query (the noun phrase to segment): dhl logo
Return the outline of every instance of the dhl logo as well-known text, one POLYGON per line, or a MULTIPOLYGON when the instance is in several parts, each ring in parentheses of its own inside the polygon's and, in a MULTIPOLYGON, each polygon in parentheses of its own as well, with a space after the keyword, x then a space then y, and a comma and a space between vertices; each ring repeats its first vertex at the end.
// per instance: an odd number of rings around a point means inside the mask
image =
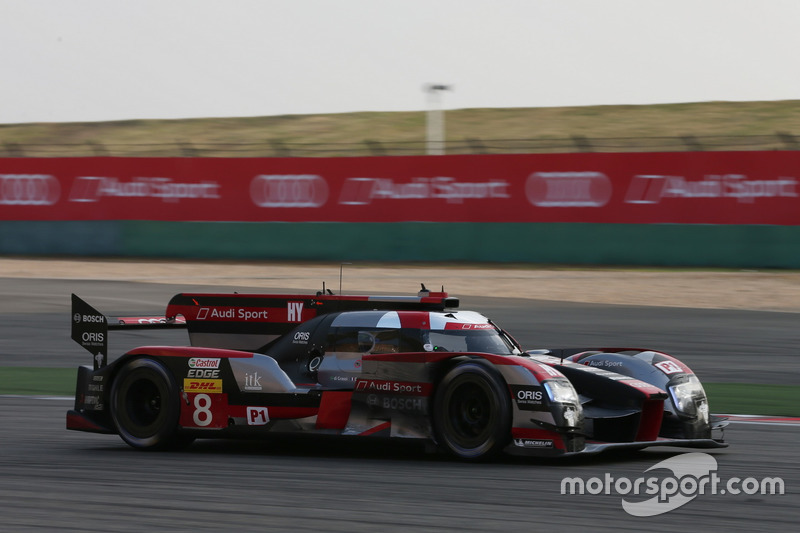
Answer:
POLYGON ((222 379, 188 379, 184 379, 184 391, 188 393, 197 392, 218 393, 222 393, 222 379))

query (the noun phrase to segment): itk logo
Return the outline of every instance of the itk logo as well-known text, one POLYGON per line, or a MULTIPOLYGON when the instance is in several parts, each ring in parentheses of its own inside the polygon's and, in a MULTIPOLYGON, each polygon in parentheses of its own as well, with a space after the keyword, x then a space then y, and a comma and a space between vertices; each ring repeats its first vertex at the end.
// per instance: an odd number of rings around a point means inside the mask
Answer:
POLYGON ((705 453, 686 453, 666 459, 649 468, 644 472, 649 472, 661 469, 668 470, 671 474, 664 477, 654 476, 632 479, 625 477, 614 478, 611 474, 605 473, 604 477, 593 477, 586 480, 577 477, 561 479, 561 495, 590 494, 594 495, 615 493, 623 496, 621 505, 628 514, 639 517, 648 517, 660 515, 679 508, 694 500, 697 496, 710 495, 756 495, 768 495, 785 494, 784 479, 777 477, 769 477, 761 479, 732 477, 724 482, 717 474, 718 465, 714 457, 705 453), (634 497, 643 495, 652 497, 640 501, 634 497))
POLYGON ((257 371, 252 373, 245 373, 245 377, 244 390, 262 391, 261 378, 257 371))

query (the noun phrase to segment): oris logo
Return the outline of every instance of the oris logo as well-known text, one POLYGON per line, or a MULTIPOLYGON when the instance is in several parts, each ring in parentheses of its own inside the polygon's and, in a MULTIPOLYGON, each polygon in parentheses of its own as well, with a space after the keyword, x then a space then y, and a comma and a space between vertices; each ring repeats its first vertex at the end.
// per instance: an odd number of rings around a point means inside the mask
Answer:
POLYGON ((529 176, 525 188, 528 201, 533 205, 539 207, 602 207, 610 200, 612 192, 612 185, 607 176, 598 172, 538 172, 529 176))
POLYGON ((1 174, 0 175, 0 205, 22 205, 26 206, 37 205, 53 205, 59 200, 61 188, 59 181, 54 177, 50 175, 1 174))
POLYGON ((251 198, 255 205, 260 207, 277 208, 315 208, 324 205, 328 198, 329 191, 327 182, 321 177, 317 175, 258 175, 251 181, 250 190, 251 198))
POLYGON ((81 340, 85 343, 103 343, 105 338, 105 334, 100 332, 84 332, 81 336, 81 340))
POLYGON ((541 390, 519 390, 517 393, 517 399, 524 401, 535 401, 537 402, 542 400, 543 396, 541 390))

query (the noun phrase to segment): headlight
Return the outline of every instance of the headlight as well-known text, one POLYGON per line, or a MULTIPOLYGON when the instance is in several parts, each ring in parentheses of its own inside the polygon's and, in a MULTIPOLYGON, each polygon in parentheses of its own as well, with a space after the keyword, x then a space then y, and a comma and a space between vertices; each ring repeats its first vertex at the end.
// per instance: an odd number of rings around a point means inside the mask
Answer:
POLYGON ((700 382, 695 375, 690 375, 687 380, 669 387, 669 391, 674 405, 677 410, 683 414, 691 416, 697 416, 701 418, 708 418, 708 406, 705 392, 700 382))
POLYGON ((579 404, 579 400, 578 395, 571 383, 567 381, 556 381, 550 380, 543 383, 543 384, 551 402, 579 404))
POLYGON ((583 421, 583 417, 578 394, 570 382, 562 380, 547 380, 542 383, 554 408, 553 415, 557 426, 561 427, 574 428, 582 426, 583 421))

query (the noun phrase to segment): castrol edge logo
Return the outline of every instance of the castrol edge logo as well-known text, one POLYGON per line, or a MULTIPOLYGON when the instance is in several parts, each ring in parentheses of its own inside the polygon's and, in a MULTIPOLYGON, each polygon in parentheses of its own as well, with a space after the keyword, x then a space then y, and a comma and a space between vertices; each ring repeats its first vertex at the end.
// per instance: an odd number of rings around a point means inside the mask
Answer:
POLYGON ((218 369, 220 365, 220 358, 198 358, 194 357, 189 359, 188 364, 189 368, 196 369, 218 369))
POLYGON ((607 204, 611 197, 613 189, 611 182, 607 176, 601 173, 589 171, 590 172, 537 172, 530 175, 526 181, 525 190, 528 201, 533 205, 539 207, 601 207, 607 204))

